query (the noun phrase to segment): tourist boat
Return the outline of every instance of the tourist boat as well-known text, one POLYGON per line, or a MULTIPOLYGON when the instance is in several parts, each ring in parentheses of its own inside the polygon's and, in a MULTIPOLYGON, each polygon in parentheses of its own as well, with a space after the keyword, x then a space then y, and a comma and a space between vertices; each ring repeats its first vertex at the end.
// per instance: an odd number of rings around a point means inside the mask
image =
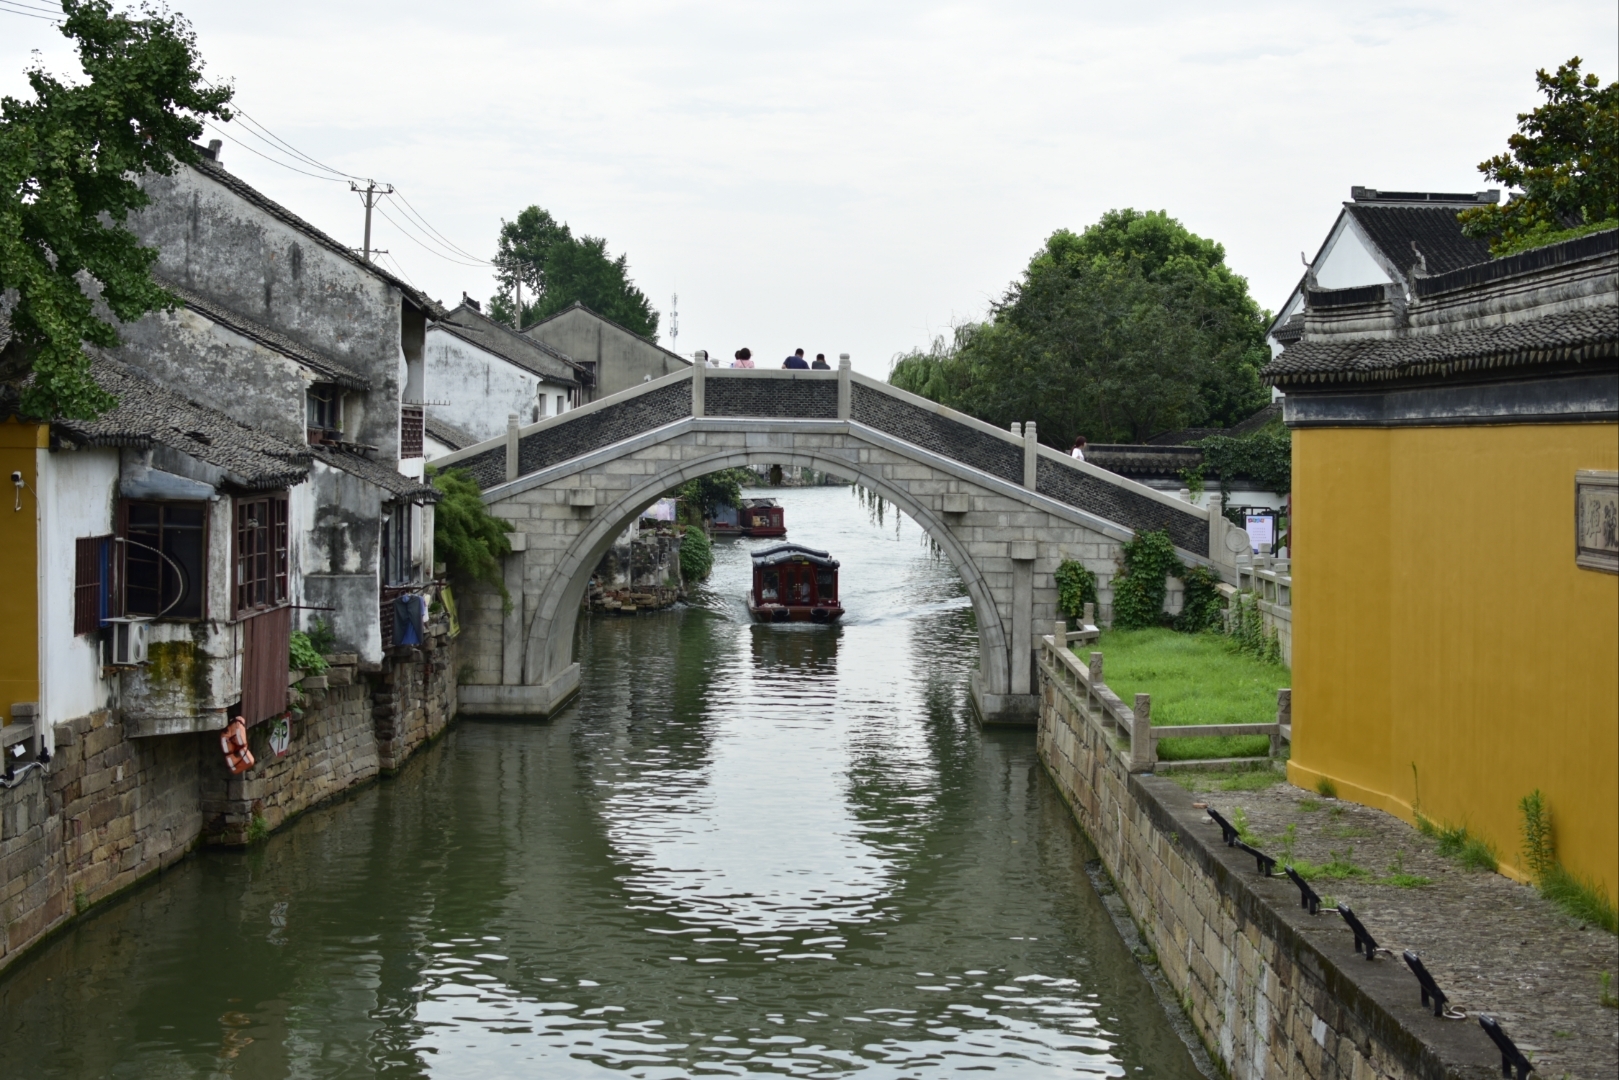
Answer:
POLYGON ((744 499, 740 514, 742 535, 753 537, 769 537, 784 536, 786 532, 784 521, 784 509, 772 498, 744 499))
POLYGON ((840 618, 844 611, 838 599, 838 562, 826 552, 795 544, 777 544, 752 553, 753 585, 748 600, 749 612, 756 621, 772 622, 789 621, 830 622, 840 618))

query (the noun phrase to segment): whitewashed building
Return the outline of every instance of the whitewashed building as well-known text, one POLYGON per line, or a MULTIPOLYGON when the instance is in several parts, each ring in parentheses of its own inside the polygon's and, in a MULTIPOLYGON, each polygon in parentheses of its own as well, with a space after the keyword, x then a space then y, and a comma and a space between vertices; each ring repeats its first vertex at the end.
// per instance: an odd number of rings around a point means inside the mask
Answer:
POLYGON ((425 351, 425 390, 428 418, 424 451, 428 460, 469 444, 503 435, 510 415, 515 414, 524 425, 566 412, 578 404, 589 377, 568 355, 542 341, 523 336, 482 314, 478 302, 464 296, 460 305, 427 325, 425 351))

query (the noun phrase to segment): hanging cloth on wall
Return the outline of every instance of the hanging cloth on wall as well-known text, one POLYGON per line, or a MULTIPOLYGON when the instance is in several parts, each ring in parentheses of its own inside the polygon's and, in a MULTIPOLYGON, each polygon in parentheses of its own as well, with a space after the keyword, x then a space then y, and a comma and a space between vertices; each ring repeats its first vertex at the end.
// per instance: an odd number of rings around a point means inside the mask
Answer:
POLYGON ((400 646, 420 646, 425 639, 423 598, 418 594, 403 594, 394 600, 394 644, 400 646))

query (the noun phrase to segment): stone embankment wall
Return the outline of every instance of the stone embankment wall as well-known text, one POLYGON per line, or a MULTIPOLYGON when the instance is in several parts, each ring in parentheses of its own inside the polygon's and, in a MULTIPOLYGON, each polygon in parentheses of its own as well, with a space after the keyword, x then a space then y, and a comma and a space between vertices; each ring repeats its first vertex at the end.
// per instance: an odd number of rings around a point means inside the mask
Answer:
POLYGON ((1300 908, 1297 890, 1284 879, 1259 879, 1253 857, 1221 844, 1220 835, 1188 791, 1166 778, 1128 771, 1127 751, 1050 678, 1043 662, 1038 738, 1040 758, 1091 840, 1205 1047, 1230 1078, 1311 1080, 1464 1080, 1499 1075, 1499 1062, 1482 1051, 1476 1023, 1440 1020, 1419 1005, 1418 983, 1399 961, 1385 958, 1369 963, 1353 951, 1353 937, 1334 913, 1311 917, 1300 908))
POLYGON ((42 938, 94 904, 173 864, 200 844, 242 845, 253 831, 272 830, 302 811, 395 769, 448 725, 456 710, 455 646, 439 621, 426 648, 402 651, 366 672, 353 655, 341 655, 321 680, 307 680, 302 716, 293 716, 288 751, 278 759, 269 746, 269 723, 249 731, 256 767, 237 777, 226 772, 216 734, 130 738, 114 712, 102 711, 56 726, 56 753, 46 769, 21 774, 15 787, 0 792, 0 971, 42 938))

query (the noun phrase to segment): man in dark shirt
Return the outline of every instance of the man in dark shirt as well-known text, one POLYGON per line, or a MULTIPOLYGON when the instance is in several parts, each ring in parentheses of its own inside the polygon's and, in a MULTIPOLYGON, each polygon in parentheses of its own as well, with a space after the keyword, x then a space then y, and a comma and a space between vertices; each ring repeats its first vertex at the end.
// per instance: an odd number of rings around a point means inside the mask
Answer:
POLYGON ((815 359, 811 365, 811 369, 826 370, 830 370, 830 366, 824 355, 818 353, 815 359))
POLYGON ((783 364, 783 368, 798 369, 808 369, 809 366, 804 357, 804 350, 799 347, 794 354, 786 358, 783 364))

